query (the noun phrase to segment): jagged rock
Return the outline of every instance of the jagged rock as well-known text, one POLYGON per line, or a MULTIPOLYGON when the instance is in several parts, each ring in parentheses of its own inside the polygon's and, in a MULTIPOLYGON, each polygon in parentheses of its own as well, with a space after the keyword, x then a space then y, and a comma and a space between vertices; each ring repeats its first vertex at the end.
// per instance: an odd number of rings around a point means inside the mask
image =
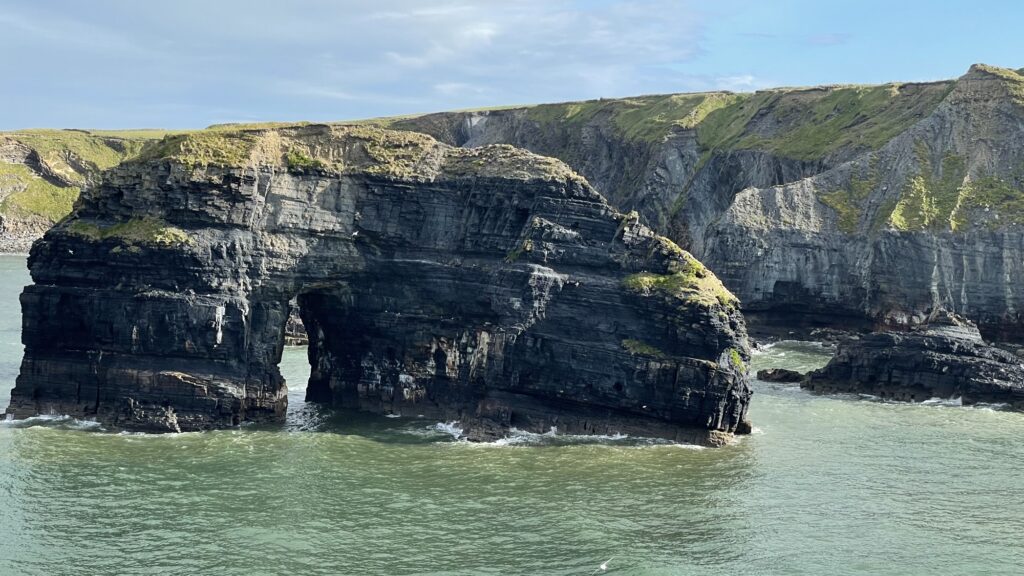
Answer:
POLYGON ((760 380, 768 382, 791 383, 800 382, 803 378, 803 374, 797 371, 781 368, 774 368, 772 369, 764 369, 760 370, 756 373, 756 377, 760 380))
POLYGON ((933 398, 962 398, 963 404, 990 403, 1006 404, 1017 409, 1024 409, 1024 365, 1020 358, 1009 352, 987 345, 974 324, 961 318, 943 312, 931 316, 927 325, 906 333, 876 332, 857 340, 849 340, 840 344, 834 358, 824 368, 810 372, 801 384, 801 388, 820 393, 865 393, 888 399, 919 402, 933 398))
POLYGON ((626 432, 716 445, 751 428, 745 418, 750 392, 743 368, 749 352, 737 300, 699 262, 628 215, 617 213, 580 177, 560 162, 503 145, 467 150, 445 146, 426 136, 361 127, 308 126, 265 130, 218 131, 171 137, 105 174, 100 185, 85 192, 74 213, 33 247, 29 263, 35 283, 22 294, 25 356, 8 411, 18 417, 51 411, 98 419, 114 427, 147 430, 196 430, 283 418, 287 396, 278 368, 291 299, 296 298, 311 342, 308 399, 349 408, 460 421, 472 439, 492 438, 508 429, 594 433, 626 432))
POLYGON ((289 304, 289 316, 286 322, 285 331, 285 345, 298 346, 308 345, 309 341, 307 333, 300 314, 297 299, 293 299, 289 304))

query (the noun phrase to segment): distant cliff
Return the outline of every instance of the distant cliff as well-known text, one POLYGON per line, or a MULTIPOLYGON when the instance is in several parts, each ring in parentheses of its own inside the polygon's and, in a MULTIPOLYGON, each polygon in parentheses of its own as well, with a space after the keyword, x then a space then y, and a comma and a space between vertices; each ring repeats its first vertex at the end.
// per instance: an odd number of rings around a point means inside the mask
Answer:
POLYGON ((32 242, 70 212, 82 186, 101 171, 114 166, 138 153, 146 141, 161 137, 167 132, 149 131, 26 130, 17 132, 0 133, 0 252, 27 252, 32 242))
POLYGON ((1019 335, 1024 298, 1024 138, 1024 78, 1020 71, 977 65, 958 80, 932 83, 778 89, 746 94, 716 93, 655 96, 546 105, 500 110, 435 114, 395 121, 391 127, 425 132, 453 144, 470 147, 502 141, 562 159, 582 173, 621 210, 637 209, 643 219, 703 259, 743 301, 745 310, 783 313, 789 322, 870 323, 897 326, 917 324, 937 308, 950 309, 976 320, 991 338, 1019 335))

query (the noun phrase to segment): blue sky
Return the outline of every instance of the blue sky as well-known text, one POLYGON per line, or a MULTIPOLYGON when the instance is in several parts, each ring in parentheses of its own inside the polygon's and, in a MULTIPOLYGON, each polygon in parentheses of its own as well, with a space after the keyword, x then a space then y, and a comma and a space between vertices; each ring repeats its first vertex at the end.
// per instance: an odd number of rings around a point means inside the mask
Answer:
POLYGON ((128 128, 133 127, 190 128, 225 122, 314 120, 324 121, 473 107, 717 89, 748 91, 771 86, 930 80, 960 76, 975 61, 1016 68, 1024 67, 1024 1, 639 0, 277 0, 89 0, 0 0, 0 75, 4 80, 0 130, 30 127, 128 128))

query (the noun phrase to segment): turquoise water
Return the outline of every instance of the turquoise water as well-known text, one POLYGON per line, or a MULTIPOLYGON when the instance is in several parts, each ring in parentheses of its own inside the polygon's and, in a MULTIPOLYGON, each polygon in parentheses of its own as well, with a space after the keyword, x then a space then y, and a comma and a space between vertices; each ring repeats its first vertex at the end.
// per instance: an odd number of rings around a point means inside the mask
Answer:
MULTIPOLYGON (((608 560, 606 574, 683 575, 746 574, 1019 574, 1024 563, 1024 414, 947 405, 901 405, 858 398, 813 397, 792 386, 757 383, 752 415, 756 433, 725 449, 695 449, 626 438, 590 440, 520 436, 499 444, 478 445, 454 441, 447 428, 428 421, 331 414, 301 403, 306 367, 304 349, 288 349, 282 365, 293 393, 288 422, 280 427, 156 436, 96 432, 89 424, 56 419, 0 425, 0 574, 64 575, 149 574, 425 574, 433 575, 594 574, 608 560)), ((0 257, 0 407, 6 404, 20 361, 18 292, 28 280, 22 257, 0 257)), ((812 368, 827 361, 828 351, 815 344, 779 343, 754 358, 754 367, 812 368)))

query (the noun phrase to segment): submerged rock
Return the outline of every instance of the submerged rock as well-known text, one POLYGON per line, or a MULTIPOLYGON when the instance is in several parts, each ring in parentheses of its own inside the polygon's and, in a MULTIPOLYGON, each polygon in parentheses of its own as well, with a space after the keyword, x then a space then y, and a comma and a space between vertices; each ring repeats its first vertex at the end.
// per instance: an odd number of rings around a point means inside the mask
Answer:
POLYGON ((760 370, 756 373, 756 377, 760 380, 768 382, 793 383, 800 382, 803 378, 803 374, 793 370, 782 368, 774 368, 772 369, 764 369, 760 370))
POLYGON ((1024 365, 1022 359, 1011 353, 986 344, 974 324, 957 317, 942 313, 923 328, 906 333, 877 332, 856 340, 849 340, 839 345, 836 356, 823 368, 809 373, 801 384, 802 388, 821 393, 865 393, 888 399, 919 402, 934 398, 961 398, 965 405, 981 403, 1005 404, 1016 409, 1024 409, 1024 365))
POLYGON ((694 258, 638 222, 638 216, 617 213, 579 176, 561 162, 502 145, 463 151, 426 136, 364 127, 305 127, 211 132, 171 137, 143 151, 140 158, 105 173, 99 185, 85 192, 74 213, 34 246, 29 263, 35 283, 22 294, 25 356, 8 412, 18 417, 54 412, 97 419, 113 427, 154 431, 199 430, 284 418, 288 392, 278 369, 292 301, 296 297, 310 342, 309 400, 363 410, 459 421, 471 439, 495 438, 511 427, 532 431, 640 434, 716 445, 750 428, 745 416, 751 392, 745 376, 747 337, 736 299, 694 258))

